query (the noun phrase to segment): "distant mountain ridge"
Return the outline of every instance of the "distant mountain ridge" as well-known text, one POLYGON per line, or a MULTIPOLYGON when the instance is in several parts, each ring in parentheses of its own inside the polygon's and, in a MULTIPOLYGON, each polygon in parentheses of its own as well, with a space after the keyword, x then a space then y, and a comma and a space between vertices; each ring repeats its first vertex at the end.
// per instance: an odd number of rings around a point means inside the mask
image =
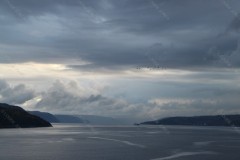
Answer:
POLYGON ((182 125, 201 126, 235 126, 240 127, 240 115, 216 115, 214 116, 203 116, 185 117, 170 117, 152 121, 148 121, 140 123, 142 125, 182 125))
POLYGON ((42 118, 43 119, 51 123, 59 123, 59 120, 52 114, 47 112, 33 111, 29 111, 27 112, 33 115, 35 115, 42 118))
POLYGON ((56 114, 52 114, 47 112, 33 111, 28 111, 30 114, 38 116, 47 121, 51 123, 78 123, 92 125, 122 125, 127 123, 122 120, 109 117, 94 115, 72 115, 56 114))
POLYGON ((54 115, 59 121, 61 123, 84 123, 84 121, 80 118, 74 115, 54 115))
POLYGON ((7 104, 3 103, 0 103, 0 128, 22 128, 41 127, 52 127, 52 125, 47 121, 37 116, 30 114, 26 111, 20 107, 7 104))

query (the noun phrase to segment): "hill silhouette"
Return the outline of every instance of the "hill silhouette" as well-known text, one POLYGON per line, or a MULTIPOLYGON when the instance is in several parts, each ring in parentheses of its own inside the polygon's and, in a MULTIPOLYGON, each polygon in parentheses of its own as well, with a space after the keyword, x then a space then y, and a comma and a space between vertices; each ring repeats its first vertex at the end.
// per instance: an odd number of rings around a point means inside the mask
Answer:
POLYGON ((48 122, 37 116, 30 114, 26 111, 20 107, 7 104, 3 103, 0 103, 0 128, 22 128, 41 127, 51 127, 52 125, 48 122))
POLYGON ((183 125, 202 126, 235 126, 239 127, 240 125, 240 115, 216 115, 214 116, 203 116, 185 117, 170 117, 152 121, 149 121, 141 123, 139 124, 150 125, 183 125))

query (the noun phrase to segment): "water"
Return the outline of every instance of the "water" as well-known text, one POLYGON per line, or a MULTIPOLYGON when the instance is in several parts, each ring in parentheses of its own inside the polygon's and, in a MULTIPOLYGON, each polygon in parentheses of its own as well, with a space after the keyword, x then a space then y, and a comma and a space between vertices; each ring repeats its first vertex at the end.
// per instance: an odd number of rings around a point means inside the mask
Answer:
POLYGON ((16 129, 0 129, 0 160, 171 160, 169 159, 178 160, 238 160, 240 157, 240 134, 237 128, 225 127, 204 127, 164 126, 121 126, 117 127, 109 126, 98 126, 64 125, 54 125, 54 128, 16 129))

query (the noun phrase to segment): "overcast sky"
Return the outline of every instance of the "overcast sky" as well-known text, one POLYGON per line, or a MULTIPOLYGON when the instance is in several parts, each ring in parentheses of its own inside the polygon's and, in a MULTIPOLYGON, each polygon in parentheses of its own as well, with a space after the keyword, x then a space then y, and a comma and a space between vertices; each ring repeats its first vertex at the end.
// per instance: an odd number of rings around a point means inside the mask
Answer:
POLYGON ((92 114, 133 119, 135 121, 154 119, 169 116, 189 115, 226 114, 240 113, 240 27, 240 1, 234 0, 103 0, 0 0, 0 102, 21 105, 28 110, 37 110, 65 114, 92 114))

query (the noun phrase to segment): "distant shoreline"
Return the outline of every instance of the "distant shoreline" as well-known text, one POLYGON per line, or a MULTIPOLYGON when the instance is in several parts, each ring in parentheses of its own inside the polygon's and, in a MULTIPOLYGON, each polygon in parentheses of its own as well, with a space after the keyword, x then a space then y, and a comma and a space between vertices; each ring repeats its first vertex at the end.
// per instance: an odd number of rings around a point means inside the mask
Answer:
POLYGON ((219 126, 236 127, 240 127, 240 115, 216 115, 212 116, 202 116, 184 117, 170 117, 156 120, 152 121, 148 121, 140 123, 138 124, 141 125, 174 125, 193 126, 219 126))

